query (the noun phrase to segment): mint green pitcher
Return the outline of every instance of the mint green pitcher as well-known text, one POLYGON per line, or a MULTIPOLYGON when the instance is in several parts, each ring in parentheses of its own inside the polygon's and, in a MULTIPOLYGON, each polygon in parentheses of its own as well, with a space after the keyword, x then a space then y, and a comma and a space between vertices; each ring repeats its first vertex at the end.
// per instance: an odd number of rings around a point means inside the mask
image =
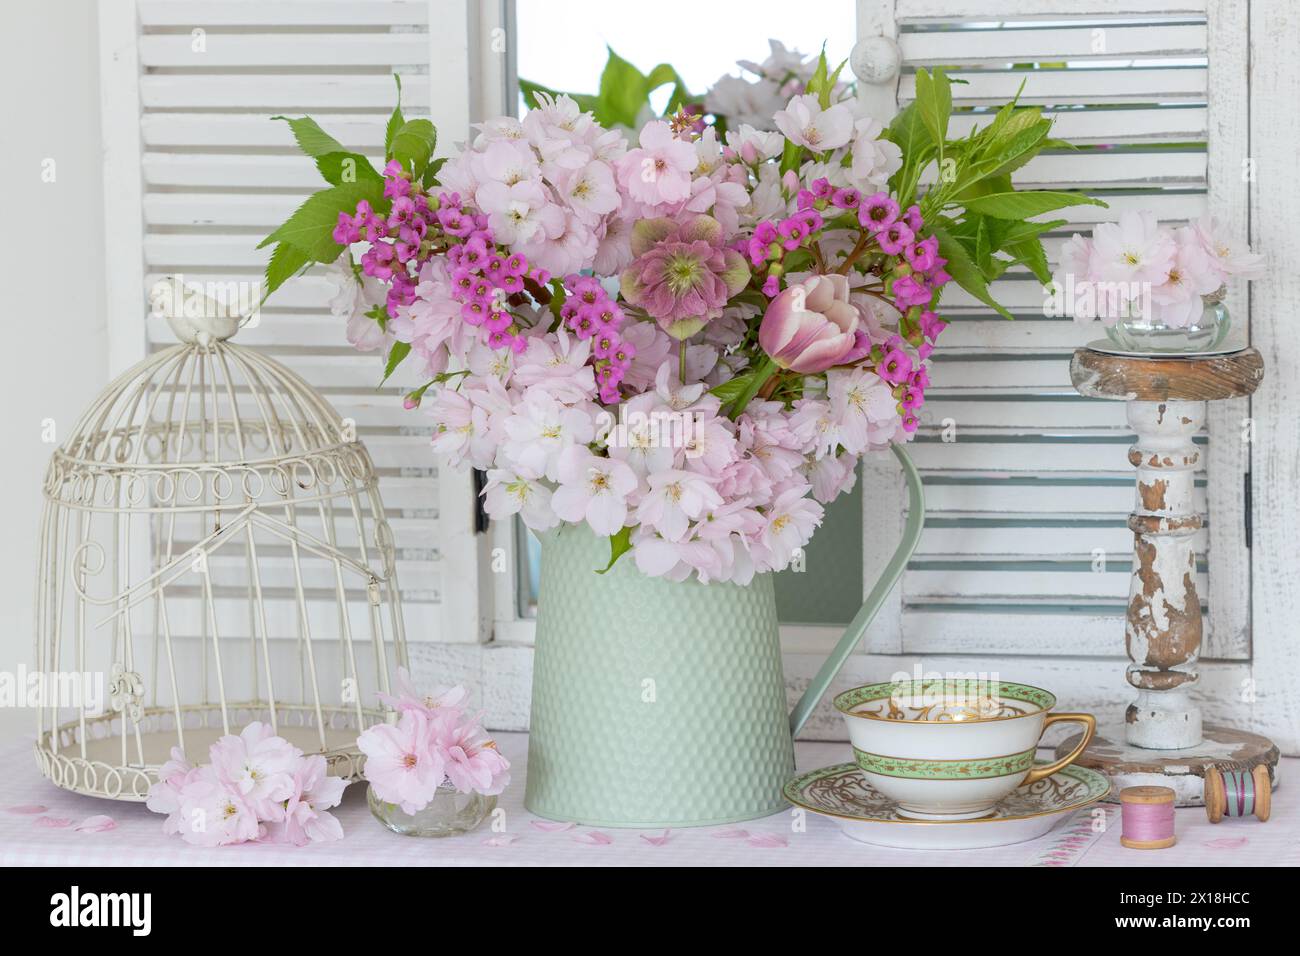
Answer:
POLYGON ((719 824, 765 816, 785 807, 781 789, 794 770, 792 741, 862 637, 917 546, 923 523, 923 492, 918 472, 901 446, 892 447, 906 475, 910 506, 904 535, 887 568, 794 709, 788 715, 772 574, 758 575, 751 584, 676 582, 644 576, 626 556, 604 575, 593 573, 608 564, 609 542, 584 527, 565 526, 543 535, 525 806, 540 817, 600 826, 650 828, 719 824))

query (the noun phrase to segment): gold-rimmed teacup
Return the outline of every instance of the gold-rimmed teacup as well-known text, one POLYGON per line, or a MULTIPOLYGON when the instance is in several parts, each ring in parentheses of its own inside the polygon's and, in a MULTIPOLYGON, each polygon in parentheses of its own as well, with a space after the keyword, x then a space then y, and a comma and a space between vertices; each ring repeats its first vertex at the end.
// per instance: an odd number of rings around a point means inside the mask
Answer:
POLYGON ((1073 762, 1089 744, 1095 731, 1095 718, 1085 713, 1050 713, 1057 699, 1047 690, 1024 684, 976 679, 935 679, 886 682, 854 688, 838 695, 833 702, 845 719, 858 768, 872 787, 897 803, 898 814, 916 819, 945 820, 975 819, 990 813, 997 802, 1021 785, 1043 779, 1073 762), (1086 726, 1079 744, 1065 757, 1049 764, 1034 765, 1035 750, 1046 727, 1060 721, 1076 721, 1086 726))

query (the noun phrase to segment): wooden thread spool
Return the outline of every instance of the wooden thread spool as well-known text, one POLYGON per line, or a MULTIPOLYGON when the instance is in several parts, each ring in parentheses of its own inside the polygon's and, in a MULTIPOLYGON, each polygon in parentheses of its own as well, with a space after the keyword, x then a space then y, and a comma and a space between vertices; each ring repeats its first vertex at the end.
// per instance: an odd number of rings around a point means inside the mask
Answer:
POLYGON ((1262 765, 1256 765, 1252 772, 1221 770, 1212 766, 1206 769, 1204 777, 1204 795, 1206 812, 1210 823, 1217 824, 1225 817, 1235 818, 1253 815, 1261 822, 1268 821, 1271 809, 1271 782, 1268 769, 1262 765))
POLYGON ((1174 831, 1174 791, 1168 787, 1150 786, 1136 786, 1123 789, 1120 794, 1122 819, 1121 845, 1135 849, 1160 849, 1173 846, 1177 840, 1174 831))

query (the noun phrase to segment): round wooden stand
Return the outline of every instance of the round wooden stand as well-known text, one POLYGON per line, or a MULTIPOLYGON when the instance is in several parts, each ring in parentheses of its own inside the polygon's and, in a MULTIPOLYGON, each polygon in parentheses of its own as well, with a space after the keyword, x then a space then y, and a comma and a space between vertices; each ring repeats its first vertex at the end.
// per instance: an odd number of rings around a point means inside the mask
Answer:
MULTIPOLYGON (((1124 717, 1123 742, 1098 736, 1078 762, 1106 773, 1112 780, 1112 799, 1124 787, 1146 785, 1171 786, 1178 806, 1203 805, 1203 773, 1209 765, 1249 772, 1257 765, 1266 765, 1275 786, 1278 749, 1268 738, 1242 731, 1202 725, 1201 709, 1191 695, 1198 679, 1196 666, 1203 634, 1193 541, 1204 520, 1194 507, 1194 478, 1201 452, 1192 440, 1205 422, 1207 402, 1251 395, 1263 377, 1263 360, 1254 348, 1213 356, 1122 356, 1086 348, 1074 352, 1070 375, 1077 392, 1088 397, 1126 401, 1128 423, 1137 436, 1128 458, 1137 471, 1135 505, 1127 523, 1134 534, 1134 552, 1126 619, 1127 681, 1137 692, 1124 717)), ((1070 752, 1070 739, 1058 747, 1058 756, 1070 752)))

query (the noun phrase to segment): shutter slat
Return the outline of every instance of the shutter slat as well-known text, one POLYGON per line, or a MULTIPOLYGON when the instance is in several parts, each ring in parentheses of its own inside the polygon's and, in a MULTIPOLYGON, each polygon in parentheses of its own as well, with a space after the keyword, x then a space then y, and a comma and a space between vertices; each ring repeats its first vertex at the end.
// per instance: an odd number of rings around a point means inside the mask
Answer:
MULTIPOLYGON (((1075 527, 1058 526, 1044 527, 999 527, 980 524, 964 527, 937 527, 927 524, 916 553, 923 557, 971 555, 988 557, 1033 555, 1037 556, 1076 555, 1086 559, 1094 549, 1102 549, 1111 555, 1126 556, 1132 549, 1133 533, 1123 525, 1102 527, 1084 525, 1075 527)), ((1205 534, 1202 530, 1195 538, 1194 546, 1199 553, 1205 551, 1205 534)))
MULTIPOLYGON (((938 478, 931 477, 926 486, 927 514, 971 515, 976 514, 1002 515, 1039 514, 1046 518, 1059 516, 1063 508, 1071 516, 1115 516, 1127 513, 1133 507, 1134 493, 1131 480, 1118 477, 1106 483, 1093 479, 1054 482, 1030 478, 1022 481, 998 480, 983 482, 946 476, 938 478)), ((1205 489, 1199 486, 1195 491, 1194 510, 1203 513, 1206 509, 1205 489)))
POLYGON ((428 0, 254 0, 138 0, 139 20, 144 27, 204 27, 257 26, 266 27, 309 26, 359 27, 425 25, 428 21, 428 0))
MULTIPOLYGON (((1025 86, 1019 98, 1022 105, 1175 102, 1205 102, 1207 78, 1205 67, 1190 67, 1150 68, 1092 68, 1034 71, 1017 70, 953 71, 950 76, 959 82, 952 86, 953 105, 998 105, 1015 97, 1023 80, 1025 86)), ((915 74, 900 76, 899 97, 904 103, 915 98, 915 74)))
MULTIPOLYGON (((1079 145, 1106 144, 1139 144, 1173 142, 1204 142, 1208 128, 1208 111, 1200 106, 1149 108, 1119 108, 1043 111, 1046 117, 1053 119, 1052 135, 1079 145)), ((972 129, 986 125, 989 120, 988 114, 956 113, 950 119, 950 135, 955 137, 966 136, 972 129)))
MULTIPOLYGON (((273 113, 234 114, 194 113, 156 113, 143 116, 141 129, 143 142, 148 147, 182 146, 189 147, 216 146, 225 148, 238 147, 280 147, 297 151, 287 123, 272 119, 273 113)), ((339 114, 329 116, 329 133, 348 149, 377 153, 383 148, 387 117, 371 114, 339 114)), ((419 115, 404 102, 403 111, 409 119, 419 115)))
MULTIPOLYGON (((1018 568, 1006 570, 973 561, 967 567, 947 562, 941 569, 929 570, 924 564, 904 577, 904 600, 914 599, 968 601, 971 595, 979 595, 978 600, 989 603, 1016 603, 1037 598, 1055 604, 1069 604, 1072 599, 1087 598, 1121 603, 1128 590, 1130 575, 1126 564, 1109 562, 1105 571, 1095 572, 1088 567, 1056 569, 1018 568)), ((1199 572, 1196 576, 1199 593, 1205 593, 1205 575, 1199 572)), ((1126 559, 1128 554, 1119 552, 1126 559)))
POLYGON ((903 32, 898 39, 904 58, 911 64, 927 66, 1018 63, 1027 61, 1147 58, 1203 55, 1207 37, 1205 24, 1163 25, 1140 24, 1131 26, 1115 25, 1104 28, 1085 25, 1048 28, 990 29, 973 34, 966 30, 903 32))
MULTIPOLYGON (((347 75, 292 76, 271 74, 203 75, 145 74, 141 80, 141 101, 146 108, 191 111, 197 108, 211 108, 228 112, 234 109, 267 110, 287 110, 295 113, 340 110, 374 109, 377 113, 391 112, 395 97, 394 81, 390 75, 347 75)), ((396 69, 403 77, 403 104, 427 110, 430 102, 429 83, 420 81, 418 74, 408 69, 396 69)))
POLYGON ((263 67, 279 69, 293 67, 336 67, 412 65, 425 63, 428 56, 428 40, 424 34, 361 34, 353 35, 280 33, 260 36, 243 33, 221 34, 213 33, 205 36, 201 48, 196 50, 194 38, 188 34, 143 36, 140 43, 140 60, 144 67, 183 67, 210 70, 226 67, 263 67))

